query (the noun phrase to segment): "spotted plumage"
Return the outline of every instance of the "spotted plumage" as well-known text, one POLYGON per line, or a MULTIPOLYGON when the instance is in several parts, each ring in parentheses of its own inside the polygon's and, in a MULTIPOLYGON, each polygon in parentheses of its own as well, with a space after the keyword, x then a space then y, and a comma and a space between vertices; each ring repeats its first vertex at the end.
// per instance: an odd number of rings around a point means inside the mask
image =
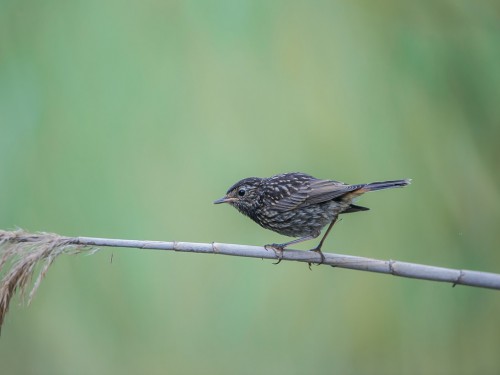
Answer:
POLYGON ((267 178, 250 177, 239 181, 229 188, 225 196, 213 203, 228 203, 263 227, 283 235, 300 238, 283 244, 273 244, 269 246, 282 251, 286 246, 318 237, 324 227, 330 224, 328 229, 317 247, 313 250, 321 253, 321 247, 329 231, 337 219, 338 214, 369 210, 367 208, 354 205, 353 200, 365 192, 405 186, 409 184, 410 179, 350 185, 338 181, 318 179, 306 174, 297 172, 277 175, 267 178))

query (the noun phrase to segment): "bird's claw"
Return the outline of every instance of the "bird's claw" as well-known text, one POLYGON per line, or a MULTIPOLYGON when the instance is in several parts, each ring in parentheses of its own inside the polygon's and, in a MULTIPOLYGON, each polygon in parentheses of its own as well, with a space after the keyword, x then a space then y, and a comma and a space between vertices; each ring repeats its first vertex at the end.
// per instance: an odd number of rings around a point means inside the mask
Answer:
POLYGON ((272 264, 276 265, 278 264, 282 261, 283 257, 284 248, 282 245, 278 244, 270 244, 263 247, 267 250, 269 249, 269 248, 273 250, 278 260, 278 261, 272 264))
MULTIPOLYGON (((321 259, 319 263, 317 263, 318 266, 324 263, 325 259, 325 257, 321 249, 316 248, 309 250, 318 253, 320 255, 321 259)), ((308 263, 310 269, 311 263, 308 263)))

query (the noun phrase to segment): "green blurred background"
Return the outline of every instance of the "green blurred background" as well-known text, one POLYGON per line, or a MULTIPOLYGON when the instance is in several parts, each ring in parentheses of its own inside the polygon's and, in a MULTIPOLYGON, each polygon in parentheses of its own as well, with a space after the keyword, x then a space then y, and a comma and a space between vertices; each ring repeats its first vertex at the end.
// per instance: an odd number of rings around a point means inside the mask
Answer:
MULTIPOLYGON (((264 230, 229 207, 211 205, 233 182, 248 176, 265 176, 295 170, 352 183, 411 177, 414 182, 409 188, 366 195, 360 202, 373 210, 344 217, 327 241, 324 251, 500 273, 500 146, 500 14, 498 2, 442 1, 151 1, 2 1, 0 10, 0 228, 55 232, 70 236, 98 236, 115 238, 263 244, 287 239, 264 230)), ((496 374, 500 372, 500 293, 493 291, 337 269, 286 262, 274 267, 270 261, 230 257, 106 248, 93 256, 61 256, 52 267, 29 308, 14 300, 0 338, 1 374, 496 374)))

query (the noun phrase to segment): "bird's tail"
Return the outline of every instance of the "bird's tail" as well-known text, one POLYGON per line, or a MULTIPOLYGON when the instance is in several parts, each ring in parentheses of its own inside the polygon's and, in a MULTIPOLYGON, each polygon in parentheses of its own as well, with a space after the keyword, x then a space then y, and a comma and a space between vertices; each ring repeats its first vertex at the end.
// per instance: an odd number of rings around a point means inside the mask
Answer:
POLYGON ((370 183, 364 186, 363 190, 369 191, 373 191, 391 188, 402 187, 409 185, 411 183, 411 179, 406 179, 402 180, 396 180, 392 181, 376 182, 370 183))

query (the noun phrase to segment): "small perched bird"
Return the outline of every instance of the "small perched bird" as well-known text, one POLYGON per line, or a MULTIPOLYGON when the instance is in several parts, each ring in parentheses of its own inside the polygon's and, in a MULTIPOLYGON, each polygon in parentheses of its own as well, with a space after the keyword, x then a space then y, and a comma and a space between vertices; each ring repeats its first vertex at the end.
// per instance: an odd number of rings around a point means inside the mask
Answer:
POLYGON ((323 244, 331 229, 337 220, 339 214, 370 210, 367 208, 353 204, 353 200, 366 192, 406 186, 412 181, 409 179, 350 185, 338 181, 318 179, 303 173, 296 172, 276 175, 268 178, 249 177, 239 181, 229 188, 225 196, 215 201, 213 204, 228 203, 260 225, 265 228, 286 236, 300 237, 287 243, 266 245, 274 250, 281 261, 283 251, 287 246, 312 239, 318 237, 325 226, 329 225, 324 235, 317 246, 310 250, 319 253, 321 257, 320 265, 324 260, 324 256, 321 250, 323 244))

